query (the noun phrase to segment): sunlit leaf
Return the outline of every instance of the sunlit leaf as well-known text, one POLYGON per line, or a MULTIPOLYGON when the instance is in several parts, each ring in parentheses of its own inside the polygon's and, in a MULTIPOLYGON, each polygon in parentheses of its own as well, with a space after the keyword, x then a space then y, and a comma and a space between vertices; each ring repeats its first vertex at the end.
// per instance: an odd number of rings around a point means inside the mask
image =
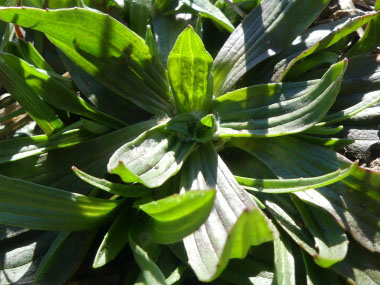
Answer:
POLYGON ((183 194, 170 196, 162 199, 138 206, 139 208, 149 215, 153 219, 150 219, 145 228, 145 232, 152 235, 153 241, 159 243, 173 243, 181 241, 185 237, 199 228, 199 227, 207 218, 213 205, 215 195, 215 191, 211 190, 207 191, 195 191, 187 192, 183 194))
POLYGON ((212 97, 212 80, 211 76, 212 58, 205 49, 201 40, 190 25, 185 31, 180 34, 168 58, 168 68, 169 76, 177 109, 181 112, 203 111, 207 113, 209 111, 212 97))

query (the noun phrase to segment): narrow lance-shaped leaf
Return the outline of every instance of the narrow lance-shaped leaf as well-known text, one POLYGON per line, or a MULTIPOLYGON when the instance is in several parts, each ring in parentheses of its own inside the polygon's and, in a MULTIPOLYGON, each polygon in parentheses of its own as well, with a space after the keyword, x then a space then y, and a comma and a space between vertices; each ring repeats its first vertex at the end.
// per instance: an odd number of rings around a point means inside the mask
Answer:
POLYGON ((313 256, 314 259, 317 264, 323 267, 329 267, 334 264, 343 260, 346 256, 348 249, 348 239, 344 231, 333 218, 321 209, 306 205, 296 197, 293 197, 293 201, 301 215, 307 227, 314 237, 315 242, 315 246, 318 250, 318 254, 313 256))
POLYGON ((283 234, 274 240, 274 251, 275 259, 274 257, 275 271, 275 284, 282 285, 291 285, 296 284, 296 275, 295 271, 296 269, 295 262, 292 250, 292 246, 291 241, 287 235, 283 234))
POLYGON ((62 84, 61 80, 57 79, 58 75, 53 73, 44 71, 36 68, 25 61, 10 54, 1 54, 1 56, 4 61, 13 71, 17 73, 20 78, 37 94, 45 101, 59 109, 81 115, 94 120, 100 123, 116 129, 125 126, 125 123, 109 115, 99 111, 90 105, 76 94, 75 92, 62 84))
POLYGON ((93 138, 93 134, 79 129, 75 129, 64 132, 61 134, 50 137, 46 135, 41 135, 26 137, 22 137, 5 140, 0 142, 0 164, 22 159, 28 157, 33 156, 53 150, 73 146, 83 142, 91 138, 93 138))
POLYGON ((192 154, 186 164, 181 176, 181 186, 183 191, 213 188, 217 190, 213 208, 206 222, 196 231, 184 239, 184 243, 187 253, 190 265, 195 272, 199 280, 204 281, 209 281, 215 279, 223 270, 227 265, 230 258, 241 258, 245 257, 251 245, 257 245, 273 239, 273 235, 276 235, 274 227, 257 206, 256 204, 234 179, 231 173, 220 157, 217 154, 213 146, 210 143, 206 144, 202 144, 199 149, 192 154))
POLYGON ((113 222, 111 226, 105 235, 102 242, 97 251, 93 264, 93 268, 97 268, 103 266, 108 263, 115 258, 128 242, 128 237, 130 228, 132 224, 133 219, 130 218, 135 216, 135 210, 131 208, 129 204, 124 204, 123 209, 113 222))
POLYGON ((134 140, 125 144, 116 151, 110 159, 107 167, 109 173, 118 174, 124 182, 138 182, 150 188, 154 188, 160 186, 168 179, 177 173, 181 168, 183 163, 194 147, 196 143, 192 141, 183 141, 179 139, 175 133, 168 132, 164 128, 166 124, 162 124, 142 134, 134 140))
MULTIPOLYGON (((380 212, 378 205, 380 198, 378 192, 378 188, 380 177, 378 173, 357 168, 352 175, 339 182, 314 190, 303 191, 293 193, 299 198, 304 201, 322 209, 330 214, 340 226, 350 233, 355 240, 359 242, 362 246, 373 252, 380 252, 380 239, 379 224, 380 220, 379 216, 380 212)), ((264 162, 278 177, 285 178, 308 177, 322 174, 352 163, 342 155, 327 149, 301 141, 293 137, 283 137, 272 139, 266 139, 265 144, 260 143, 256 140, 245 139, 233 140, 234 145, 247 151, 254 155, 264 162)))
POLYGON ((327 5, 330 0, 305 0, 301 2, 297 1, 273 0, 263 0, 259 6, 255 8, 235 30, 226 42, 216 57, 213 69, 214 83, 214 93, 219 96, 230 90, 233 86, 246 72, 265 59, 278 53, 285 49, 293 40, 298 35, 311 24, 314 20, 327 5), (292 15, 298 15, 301 17, 295 17, 292 15))
POLYGON ((33 119, 47 135, 49 135, 63 127, 63 123, 57 116, 54 110, 43 101, 34 91, 31 87, 26 84, 23 78, 22 78, 4 61, 3 56, 0 56, 0 81, 2 85, 6 88, 23 108, 33 119))
POLYGON ((24 60, 38 68, 48 71, 50 71, 54 72, 54 71, 45 60, 39 53, 32 43, 24 41, 24 40, 19 39, 15 42, 8 42, 5 48, 5 51, 23 59, 24 60))
POLYGON ((141 205, 138 207, 152 218, 143 225, 144 232, 150 234, 154 242, 159 243, 173 243, 178 242, 199 228, 200 225, 204 223, 208 216, 212 207, 215 196, 215 190, 211 190, 207 191, 193 191, 178 195, 173 195, 160 200, 141 205))
POLYGON ((288 193, 307 190, 312 189, 323 187, 341 180, 351 175, 358 166, 358 161, 347 167, 327 174, 316 177, 308 178, 284 179, 258 179, 235 176, 236 179, 245 189, 255 191, 266 193, 288 193))
POLYGON ((150 194, 152 190, 148 188, 141 185, 131 185, 116 183, 111 182, 105 179, 101 179, 93 176, 80 170, 73 165, 72 169, 75 174, 81 179, 85 182, 90 184, 95 187, 113 194, 122 196, 127 197, 139 197, 144 196, 150 194))
POLYGON ((54 231, 71 231, 86 230, 100 226, 109 220, 113 211, 121 202, 94 198, 64 191, 0 175, 0 192, 1 196, 0 203, 0 223, 10 225, 35 229, 54 231))
POLYGON ((134 257, 136 261, 142 272, 143 277, 145 284, 167 285, 165 277, 159 268, 151 258, 146 250, 139 244, 133 239, 133 235, 130 232, 129 239, 129 243, 134 257))
POLYGON ((308 56, 331 46, 336 43, 347 35, 353 32, 370 21, 380 16, 380 12, 376 12, 347 20, 345 23, 335 28, 333 32, 330 33, 324 38, 319 41, 314 45, 306 50, 302 51, 299 55, 295 57, 272 77, 279 80, 277 81, 281 81, 296 62, 308 56))
POLYGON ((181 112, 203 111, 207 113, 209 111, 212 97, 212 84, 211 69, 213 60, 206 50, 200 38, 194 31, 192 27, 188 26, 179 36, 168 58, 168 67, 169 77, 173 92, 177 109, 181 112))
POLYGON ((259 85, 245 88, 225 94, 214 101, 215 110, 220 116, 222 121, 217 136, 222 137, 269 137, 301 132, 311 127, 320 121, 326 114, 333 104, 338 93, 344 72, 347 66, 347 59, 331 66, 321 79, 317 81, 277 84, 259 85))
POLYGON ((0 10, 0 19, 7 22, 13 22, 24 27, 31 28, 42 32, 75 63, 106 86, 119 95, 125 97, 144 109, 154 114, 170 113, 172 108, 169 102, 170 95, 165 70, 158 63, 154 62, 148 46, 144 43, 143 39, 108 15, 92 10, 79 8, 52 10, 44 10, 32 8, 2 8, 0 10))

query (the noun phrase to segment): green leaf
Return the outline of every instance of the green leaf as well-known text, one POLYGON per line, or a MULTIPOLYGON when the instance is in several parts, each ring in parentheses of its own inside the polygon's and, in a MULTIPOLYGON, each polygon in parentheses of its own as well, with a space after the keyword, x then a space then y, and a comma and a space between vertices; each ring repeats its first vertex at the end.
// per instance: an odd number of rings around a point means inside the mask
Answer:
MULTIPOLYGON (((362 54, 370 53, 372 51, 378 46, 380 45, 380 18, 378 15, 378 17, 374 19, 369 23, 368 24, 363 35, 350 49, 346 54, 347 57, 351 57, 356 56, 362 54)), ((380 2, 378 1, 377 1, 374 8, 375 12, 380 10, 380 2)))
MULTIPOLYGON (((364 247, 373 252, 380 252, 380 217, 379 219, 380 211, 378 205, 380 198, 378 191, 379 187, 380 175, 372 171, 357 168, 352 175, 339 182, 324 187, 316 190, 310 190, 293 193, 299 198, 308 203, 327 211, 338 223, 341 227, 351 234, 353 238, 357 241, 364 247)), ((264 144, 252 139, 246 140, 239 139, 239 144, 235 139, 234 145, 247 151, 254 155, 264 163, 280 178, 287 178, 308 177, 315 175, 320 175, 351 163, 348 159, 337 153, 324 148, 306 143, 291 137, 282 137, 273 139, 266 139, 264 144)))
POLYGON ((55 232, 38 231, 9 227, 0 224, 0 231, 1 235, 0 242, 0 254, 2 261, 0 267, 0 284, 14 284, 27 283, 32 284, 35 272, 40 260, 48 250, 50 245, 56 236, 55 232))
POLYGON ((212 86, 211 69, 213 60, 206 50, 199 36, 195 33, 192 27, 188 26, 179 36, 168 58, 168 73, 174 96, 177 109, 180 112, 202 111, 208 113, 210 108, 212 96, 212 86))
POLYGON ((83 100, 72 90, 61 84, 60 80, 56 80, 57 76, 52 73, 37 69, 23 60, 9 54, 0 54, 1 57, 4 61, 29 87, 45 101, 59 109, 90 118, 102 124, 107 125, 116 129, 125 126, 125 123, 111 116, 97 110, 83 100))
POLYGON ((375 12, 360 16, 349 19, 344 23, 336 28, 324 38, 320 40, 311 47, 305 50, 300 53, 290 61, 271 78, 277 81, 281 81, 296 62, 308 56, 331 46, 339 41, 349 34, 353 32, 370 21, 379 17, 380 12, 375 12))
POLYGON ((283 285, 288 285, 296 284, 295 262, 289 237, 284 234, 274 240, 274 251, 275 259, 274 257, 275 271, 275 280, 274 284, 283 285))
POLYGON ((180 195, 173 195, 163 199, 140 205, 139 208, 149 215, 152 219, 149 220, 144 231, 152 235, 152 240, 157 243, 173 243, 178 242, 199 228, 200 225, 204 223, 208 216, 212 207, 215 196, 215 190, 211 190, 209 191, 193 191, 180 195))
POLYGON ((128 236, 132 222, 131 217, 135 217, 133 209, 128 204, 124 204, 122 212, 118 216, 113 222, 111 226, 105 235, 102 242, 97 251, 93 264, 93 268, 98 268, 108 263, 116 257, 128 242, 128 236))
POLYGON ((126 3, 125 3, 128 9, 129 15, 130 29, 132 30, 142 37, 144 37, 146 32, 148 22, 150 18, 153 14, 153 1, 149 0, 127 0, 126 3))
POLYGON ((168 56, 172 49, 178 37, 186 28, 192 21, 180 18, 179 19, 174 16, 169 16, 157 15, 153 22, 153 29, 155 37, 157 40, 157 45, 163 66, 167 67, 168 56))
POLYGON ((54 110, 44 102, 24 80, 24 79, 17 74, 4 60, 4 54, 0 54, 0 81, 3 86, 7 89, 23 108, 47 135, 49 135, 62 128, 64 123, 60 120, 57 116, 54 110))
POLYGON ((213 114, 209 114, 201 119, 197 124, 195 137, 197 141, 203 142, 207 142, 213 139, 214 135, 217 130, 218 123, 214 115, 213 114))
POLYGON ((234 179, 232 174, 222 160, 217 154, 213 146, 209 143, 200 145, 199 149, 191 154, 181 173, 181 191, 215 189, 217 190, 213 208, 206 222, 196 231, 184 239, 184 243, 188 257, 189 263, 200 281, 209 281, 215 279, 223 270, 227 265, 230 258, 241 258, 245 257, 250 247, 273 239, 273 235, 277 235, 274 227, 244 190, 238 184, 234 179))
POLYGON ((144 283, 148 284, 167 285, 165 277, 159 268, 149 256, 147 252, 139 245, 134 241, 131 234, 129 236, 129 243, 135 259, 142 272, 144 283))
POLYGON ((180 3, 185 5, 192 9, 193 10, 200 13, 202 17, 210 18, 214 23, 225 29, 230 32, 234 31, 234 27, 232 24, 224 14, 214 5, 208 0, 180 0, 180 3))
POLYGON ((344 127, 342 125, 335 127, 323 127, 324 123, 322 122, 323 123, 319 123, 307 130, 303 132, 304 134, 321 135, 334 135, 343 130, 344 127))
POLYGON ((54 71, 45 60, 39 53, 35 47, 29 42, 23 41, 25 40, 18 39, 15 43, 15 41, 7 43, 6 48, 5 46, 5 51, 14 55, 22 59, 36 67, 44 70, 54 72, 54 71))
POLYGON ((79 8, 52 10, 43 10, 31 8, 0 8, 0 19, 7 22, 13 22, 24 27, 31 28, 42 32, 75 63, 97 79, 114 92, 130 100, 142 108, 154 114, 161 114, 170 113, 172 108, 168 101, 171 97, 165 71, 160 65, 153 61, 149 48, 139 36, 108 15, 91 10, 79 8))
POLYGON ((308 27, 326 6, 330 2, 327 0, 305 0, 301 2, 282 0, 275 0, 271 1, 264 1, 247 16, 242 24, 237 27, 226 42, 218 54, 215 60, 213 69, 214 83, 214 95, 219 96, 230 90, 233 86, 246 72, 265 59, 281 52, 293 41, 295 37, 308 27), (292 15, 298 15, 302 18, 292 16, 292 15))
POLYGON ((338 93, 345 69, 347 65, 347 61, 345 60, 331 66, 321 79, 317 81, 293 83, 273 84, 252 86, 228 93, 218 98, 214 102, 215 110, 220 116, 222 121, 217 136, 222 137, 269 137, 301 132, 311 127, 321 120, 326 114, 333 104, 338 93))
POLYGON ((351 240, 347 257, 343 261, 336 264, 331 267, 332 271, 333 271, 343 277, 347 283, 358 284, 363 284, 376 285, 380 284, 380 261, 377 255, 373 254, 368 251, 364 249, 358 244, 351 240))
POLYGON ((313 256, 314 259, 317 264, 322 267, 329 267, 334 264, 343 260, 346 256, 348 249, 348 239, 344 231, 328 213, 318 208, 312 206, 308 206, 293 196, 293 201, 301 215, 308 229, 313 235, 315 242, 315 246, 318 250, 318 254, 313 256))
POLYGON ((35 275, 35 281, 42 284, 63 283, 67 280, 71 279, 72 277, 80 267, 95 237, 96 231, 81 231, 79 232, 61 232, 52 243, 48 251, 44 256, 35 275))
POLYGON ((314 247, 314 242, 313 237, 306 227, 297 209, 293 204, 289 197, 284 195, 277 195, 261 194, 261 193, 256 195, 265 203, 266 209, 281 227, 295 242, 297 244, 311 256, 317 256, 318 253, 314 247))
POLYGON ((341 285, 346 284, 340 279, 338 275, 335 274, 329 270, 324 270, 321 267, 317 266, 311 257, 302 251, 302 255, 306 270, 307 276, 307 284, 309 285, 330 284, 334 284, 341 285))
POLYGON ((28 137, 22 137, 16 138, 0 141, 0 164, 18 160, 44 153, 56 149, 64 148, 73 146, 94 137, 93 135, 85 131, 78 129, 73 129, 54 136, 40 135, 28 137))
POLYGON ((72 169, 75 174, 81 179, 85 182, 90 184, 95 187, 113 194, 122 196, 127 197, 141 197, 151 193, 151 189, 138 185, 129 185, 111 182, 105 179, 101 179, 88 174, 84 172, 73 166, 72 169))
POLYGON ((57 188, 71 192, 86 194, 91 190, 92 186, 81 181, 73 172, 70 168, 74 165, 81 169, 94 175, 100 177, 104 176, 107 172, 107 161, 114 151, 124 144, 125 140, 132 140, 145 131, 156 125, 156 120, 148 120, 95 138, 70 147, 53 150, 47 154, 45 153, 6 163, 0 164, 0 174, 12 177, 27 180, 36 183, 57 188))
POLYGON ((349 145, 355 142, 355 140, 349 139, 328 138, 317 137, 308 135, 300 134, 293 135, 298 138, 311 144, 317 145, 328 149, 337 151, 343 149, 344 147, 349 145))
POLYGON ((15 226, 54 231, 74 231, 90 229, 101 225, 108 221, 114 211, 120 203, 120 201, 111 201, 89 197, 78 194, 66 192, 61 190, 36 184, 21 180, 15 179, 0 175, 0 192, 1 196, 0 205, 0 223, 15 226))
POLYGON ((258 179, 235 176, 235 178, 241 186, 248 190, 261 192, 266 193, 271 193, 275 194, 282 193, 288 193, 307 190, 317 188, 323 187, 341 180, 351 175, 358 166, 358 162, 356 162, 351 165, 345 168, 336 170, 336 171, 323 175, 317 177, 309 178, 283 179, 258 179))
POLYGON ((149 188, 154 188, 160 186, 168 179, 177 173, 181 169, 182 165, 195 146, 195 142, 182 141, 178 139, 176 134, 166 132, 163 128, 166 124, 161 124, 142 134, 134 140, 129 142, 122 146, 114 153, 110 159, 107 167, 109 173, 118 174, 124 182, 139 182, 149 188))

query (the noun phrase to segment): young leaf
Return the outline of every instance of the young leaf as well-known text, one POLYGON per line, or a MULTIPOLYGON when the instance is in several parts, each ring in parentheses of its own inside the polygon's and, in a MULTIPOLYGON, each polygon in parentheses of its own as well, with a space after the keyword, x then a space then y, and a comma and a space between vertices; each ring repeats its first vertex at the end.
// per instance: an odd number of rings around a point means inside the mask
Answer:
POLYGON ((153 1, 149 0, 128 0, 124 3, 128 8, 130 24, 131 31, 132 30, 142 37, 146 36, 145 35, 149 18, 153 16, 153 1))
POLYGON ((57 116, 54 110, 44 102, 24 80, 5 62, 3 58, 4 54, 0 55, 0 81, 3 86, 7 89, 23 108, 33 119, 47 135, 49 135, 57 131, 63 127, 63 123, 57 116))
POLYGON ((301 2, 282 0, 262 1, 259 6, 255 8, 235 30, 226 42, 218 54, 215 60, 213 69, 214 83, 214 93, 219 96, 230 90, 233 86, 246 72, 265 59, 282 51, 293 41, 295 37, 311 24, 314 20, 327 5, 330 0, 305 0, 301 2), (294 17, 291 15, 302 15, 302 17, 294 17))
POLYGON ((264 215, 255 203, 233 178, 232 174, 222 160, 217 154, 213 146, 209 143, 207 144, 202 144, 198 150, 192 153, 182 172, 181 179, 181 186, 183 191, 214 188, 217 190, 213 208, 206 222, 196 231, 184 239, 184 243, 189 260, 189 264, 195 272, 199 280, 208 281, 215 279, 223 270, 227 265, 230 258, 244 258, 251 245, 257 245, 273 239, 273 235, 277 233, 270 222, 264 215))
POLYGON ((172 107, 168 101, 171 97, 165 72, 162 66, 153 61, 149 48, 139 36, 108 15, 88 9, 77 8, 71 9, 45 10, 30 8, 2 8, 0 10, 0 19, 7 22, 13 22, 19 25, 41 31, 74 62, 88 73, 96 78, 115 93, 130 100, 142 108, 154 114, 171 113, 172 107))
POLYGON ((310 82, 275 84, 259 85, 242 89, 228 93, 218 98, 214 101, 215 109, 220 116, 222 120, 217 136, 222 137, 269 137, 301 132, 311 127, 320 121, 326 114, 333 104, 338 93, 344 72, 347 66, 347 59, 336 64, 332 65, 320 80, 310 82))
POLYGON ((181 141, 176 134, 166 132, 163 128, 165 123, 143 133, 139 137, 132 141, 127 143, 121 147, 114 153, 110 159, 107 167, 109 173, 118 174, 124 182, 138 182, 150 188, 154 188, 160 186, 168 179, 177 173, 181 169, 182 165, 195 146, 195 142, 191 142, 181 141))
POLYGON ((123 204, 123 210, 113 222, 111 226, 105 235, 102 242, 97 251, 93 264, 93 268, 97 268, 103 266, 108 263, 115 258, 128 242, 128 236, 132 221, 131 217, 135 217, 133 209, 127 204, 123 204))
POLYGON ((154 242, 159 243, 173 243, 181 241, 185 237, 196 230, 207 218, 212 207, 215 195, 214 189, 209 191, 193 191, 180 195, 174 195, 163 199, 140 205, 139 208, 149 215, 153 219, 150 219, 145 228, 145 232, 150 233, 154 242))
POLYGON ((205 49, 201 39, 194 31, 192 27, 188 26, 179 36, 168 58, 168 69, 169 77, 175 100, 176 106, 179 112, 184 112, 201 111, 208 113, 210 108, 212 96, 212 80, 211 76, 212 58, 205 49))
POLYGON ((120 203, 120 201, 111 201, 89 197, 78 194, 71 193, 57 189, 40 185, 17 179, 15 179, 0 175, 0 192, 1 196, 0 203, 0 223, 10 225, 35 229, 55 231, 70 231, 87 230, 101 225, 108 221, 114 211, 120 203))
POLYGON ((151 189, 140 185, 129 185, 111 182, 105 179, 101 179, 88 174, 84 172, 73 166, 72 169, 75 174, 81 179, 87 183, 91 184, 93 186, 113 194, 122 196, 127 197, 141 197, 151 193, 151 189))
POLYGON ((307 190, 317 188, 323 187, 341 180, 351 175, 358 166, 358 162, 356 162, 343 169, 339 169, 333 172, 323 175, 317 177, 309 178, 285 179, 258 179, 235 176, 235 178, 245 189, 255 191, 266 193, 271 193, 275 194, 284 193, 288 193, 307 190))

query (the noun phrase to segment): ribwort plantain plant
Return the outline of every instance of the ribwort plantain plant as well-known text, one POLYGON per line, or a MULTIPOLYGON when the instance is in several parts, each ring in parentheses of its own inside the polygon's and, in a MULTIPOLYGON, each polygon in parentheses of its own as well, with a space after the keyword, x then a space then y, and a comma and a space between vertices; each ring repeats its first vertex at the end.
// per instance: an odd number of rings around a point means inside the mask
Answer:
MULTIPOLYGON (((0 283, 34 282, 44 284, 60 284, 70 279, 88 254, 95 269, 126 257, 124 283, 164 284, 206 282, 233 284, 380 284, 380 173, 359 166, 338 152, 354 141, 334 136, 346 127, 340 124, 380 101, 380 59, 374 52, 379 47, 380 29, 380 1, 375 2, 374 11, 322 24, 314 22, 331 1, 325 0, 271 0, 251 1, 250 5, 231 6, 246 18, 235 28, 231 22, 237 19, 233 9, 207 0, 177 1, 126 1, 127 11, 118 10, 117 19, 81 3, 82 8, 43 9, 27 7, 0 7, 0 20, 25 28, 26 36, 49 40, 58 50, 57 56, 70 76, 61 76, 41 55, 32 43, 19 39, 5 42, 0 57, 0 82, 44 134, 10 138, 0 142, 0 244, 1 264, 0 283), (207 18, 209 30, 220 36, 231 33, 213 59, 214 43, 203 34, 202 18, 207 18), (199 16, 194 29, 191 25, 178 29, 186 22, 180 15, 184 12, 199 16), (358 41, 354 33, 359 27, 365 30, 358 41), (90 254, 92 244, 97 247, 95 256, 90 254)), ((18 110, 0 119, 5 120, 20 114, 18 110)))

